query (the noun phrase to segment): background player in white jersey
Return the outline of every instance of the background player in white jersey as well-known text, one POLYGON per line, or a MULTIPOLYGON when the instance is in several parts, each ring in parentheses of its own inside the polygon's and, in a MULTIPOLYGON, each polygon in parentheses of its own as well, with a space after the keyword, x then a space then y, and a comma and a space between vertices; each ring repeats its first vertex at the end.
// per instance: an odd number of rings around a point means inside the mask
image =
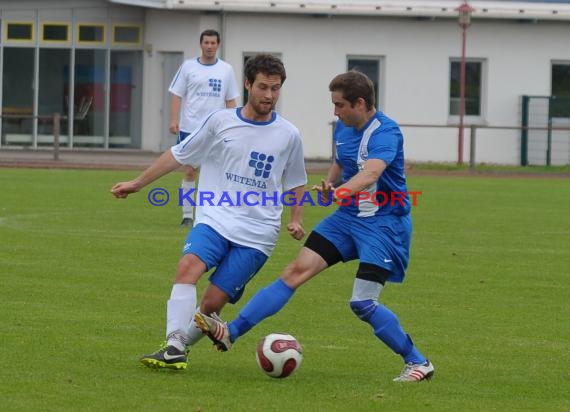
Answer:
MULTIPOLYGON (((283 205, 278 200, 284 191, 293 191, 298 206, 302 197, 307 179, 304 164, 301 137, 297 128, 273 110, 286 76, 282 61, 270 55, 262 54, 249 59, 244 69, 245 85, 248 92, 248 101, 244 107, 220 110, 211 114, 184 140, 167 151, 136 179, 116 184, 111 190, 115 197, 124 198, 184 164, 201 167, 200 192, 208 195, 213 203, 198 204, 194 229, 189 232, 177 270, 176 277, 167 307, 166 344, 156 352, 142 357, 141 362, 149 367, 185 369, 187 364, 187 346, 196 342, 203 335, 193 322, 197 302, 196 283, 203 274, 216 267, 209 279, 210 283, 202 296, 199 311, 208 315, 219 313, 227 302, 234 303, 240 298, 247 282, 261 269, 277 242, 283 205)), ((302 207, 292 205, 290 222, 286 227, 291 236, 298 240, 305 234, 301 224, 302 207)))
POLYGON ((420 381, 431 378, 435 368, 417 348, 401 326, 398 317, 378 300, 386 281, 402 282, 408 265, 412 226, 410 215, 411 208, 406 183, 402 134, 397 123, 376 109, 373 83, 363 74, 352 70, 335 77, 329 84, 335 114, 339 119, 333 136, 337 151, 335 160, 322 187, 315 187, 327 196, 333 194, 343 204, 319 223, 309 236, 298 256, 284 271, 279 279, 255 294, 232 322, 226 324, 216 316, 196 313, 196 323, 211 339, 221 351, 228 350, 234 341, 264 319, 278 312, 290 299, 297 288, 328 267, 340 262, 358 259, 359 263, 349 307, 357 317, 370 325, 375 336, 403 359, 405 365, 401 373, 393 380, 400 382, 420 381), (338 182, 342 183, 336 188, 332 186, 338 182), (388 196, 389 202, 384 202, 384 196, 388 196))
MULTIPOLYGON (((169 129, 171 133, 178 135, 178 144, 192 131, 199 126, 205 117, 212 112, 225 107, 232 108, 237 106, 236 99, 240 95, 232 66, 216 56, 220 43, 220 36, 217 31, 209 29, 202 32, 200 38, 201 56, 186 60, 179 68, 170 85, 169 90, 171 94, 171 116, 169 129)), ((195 189, 197 170, 189 165, 184 167, 184 175, 181 187, 185 194, 195 189)), ((182 207, 183 216, 181 226, 192 227, 194 215, 194 206, 188 201, 184 201, 182 207)))

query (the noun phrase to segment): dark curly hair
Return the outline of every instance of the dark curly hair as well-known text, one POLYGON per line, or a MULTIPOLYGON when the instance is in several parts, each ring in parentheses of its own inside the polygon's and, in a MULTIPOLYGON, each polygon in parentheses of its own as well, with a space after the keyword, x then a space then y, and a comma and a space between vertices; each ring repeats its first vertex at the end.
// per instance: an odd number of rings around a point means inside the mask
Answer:
POLYGON ((282 61, 278 58, 269 54, 259 54, 248 59, 245 65, 244 71, 244 75, 250 84, 252 85, 258 73, 262 73, 266 75, 279 75, 281 78, 281 83, 283 84, 286 78, 286 72, 282 61))

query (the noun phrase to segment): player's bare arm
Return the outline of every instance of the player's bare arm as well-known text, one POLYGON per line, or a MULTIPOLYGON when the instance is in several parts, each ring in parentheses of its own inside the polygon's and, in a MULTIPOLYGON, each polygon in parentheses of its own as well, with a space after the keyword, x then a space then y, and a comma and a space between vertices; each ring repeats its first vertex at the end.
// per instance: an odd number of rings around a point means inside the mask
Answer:
POLYGON ((236 99, 232 99, 230 100, 226 100, 225 104, 226 106, 226 108, 233 108, 237 107, 237 103, 236 99))
POLYGON ((370 159, 364 163, 363 169, 361 170, 348 181, 345 183, 337 187, 334 191, 336 193, 342 189, 343 196, 350 196, 355 195, 359 192, 363 191, 371 185, 377 182, 384 170, 386 169, 387 165, 382 159, 370 159))
POLYGON ((111 193, 118 198, 126 198, 129 194, 138 192, 145 186, 179 167, 180 165, 174 158, 170 150, 167 150, 148 168, 136 178, 130 181, 118 183, 111 188, 111 193))
POLYGON ((179 116, 182 98, 174 94, 171 94, 171 101, 170 122, 169 131, 173 134, 178 135, 180 130, 179 127, 179 120, 178 116, 179 116))
POLYGON ((294 206, 291 206, 291 214, 290 223, 286 226, 289 233, 294 239, 299 240, 305 236, 305 232, 302 226, 302 221, 303 207, 301 204, 301 200, 303 196, 305 190, 305 186, 303 185, 290 190, 294 193, 295 201, 294 206))
POLYGON ((336 161, 333 161, 333 162, 330 167, 327 174, 326 181, 330 183, 332 187, 333 186, 341 180, 342 168, 336 161))

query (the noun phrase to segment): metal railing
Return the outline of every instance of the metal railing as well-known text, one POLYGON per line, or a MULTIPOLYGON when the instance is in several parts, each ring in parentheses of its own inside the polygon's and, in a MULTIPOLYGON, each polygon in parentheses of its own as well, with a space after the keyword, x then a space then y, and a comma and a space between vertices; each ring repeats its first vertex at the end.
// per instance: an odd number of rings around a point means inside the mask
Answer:
MULTIPOLYGON (((547 132, 547 150, 546 154, 547 160, 547 165, 550 166, 551 144, 552 131, 566 131, 570 132, 570 127, 555 127, 550 123, 545 127, 521 126, 501 126, 479 125, 473 124, 464 126, 469 130, 469 164, 468 166, 470 171, 476 171, 476 161, 477 129, 498 130, 517 130, 521 132, 538 131, 543 131, 547 132)), ((402 128, 451 128, 458 129, 459 125, 447 124, 430 124, 408 123, 402 123, 398 125, 402 128)), ((525 158, 528 148, 525 144, 524 138, 521 147, 521 158, 525 167, 529 163, 524 163, 525 158)), ((332 157, 334 160, 336 147, 332 141, 332 157)), ((330 122, 333 134, 336 123, 336 121, 330 122)), ((457 163, 460 164, 459 159, 457 159, 457 163)))
MULTIPOLYGON (((570 127, 554 127, 550 121, 546 127, 524 126, 511 126, 471 125, 464 126, 470 130, 469 136, 469 171, 476 171, 476 151, 477 129, 498 130, 518 130, 522 134, 531 131, 543 131, 547 132, 546 165, 551 166, 552 142, 552 131, 566 131, 570 132, 570 127)), ((521 166, 528 166, 528 135, 526 139, 521 139, 521 166)), ((400 127, 442 128, 458 128, 458 125, 438 125, 416 124, 400 124, 400 127)), ((457 163, 460 164, 459 159, 457 159, 457 163)))
POLYGON ((18 119, 47 120, 51 120, 52 122, 54 140, 53 145, 53 159, 58 162, 59 158, 60 148, 60 144, 61 120, 67 120, 67 116, 63 116, 59 113, 55 113, 52 115, 36 115, 38 116, 30 115, 4 114, 0 114, 0 119, 8 118, 9 119, 18 119))
MULTIPOLYGON (((470 130, 469 136, 469 171, 476 171, 476 151, 477 129, 512 130, 518 130, 522 132, 535 131, 546 131, 549 137, 547 140, 547 162, 550 166, 551 142, 552 131, 570 131, 570 127, 554 127, 550 122, 547 127, 511 126, 470 125, 465 127, 470 130)), ((0 114, 0 118, 52 120, 54 141, 53 142, 53 160, 59 160, 60 146, 61 120, 67 120, 67 116, 63 116, 59 113, 55 113, 51 116, 45 115, 28 115, 0 114)), ((458 129, 458 125, 451 125, 447 124, 443 125, 427 124, 403 123, 398 126, 409 128, 453 128, 458 129)), ((332 158, 334 159, 336 147, 332 141, 332 158)), ((330 122, 333 133, 336 122, 330 122)), ((521 145, 521 151, 529 149, 521 145)), ((524 159, 523 154, 520 159, 524 159)), ((459 165, 459 159, 457 161, 459 165)))

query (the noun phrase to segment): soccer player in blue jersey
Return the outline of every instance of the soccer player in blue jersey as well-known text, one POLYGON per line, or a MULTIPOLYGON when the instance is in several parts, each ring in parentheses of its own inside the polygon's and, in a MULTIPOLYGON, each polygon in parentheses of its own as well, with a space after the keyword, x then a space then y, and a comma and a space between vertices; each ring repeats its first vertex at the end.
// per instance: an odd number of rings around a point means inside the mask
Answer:
MULTIPOLYGON (((166 307, 166 342, 159 350, 141 357, 140 362, 151 368, 185 369, 187 365, 187 350, 204 335, 194 325, 197 297, 196 284, 205 273, 214 268, 202 297, 199 310, 206 315, 219 313, 228 302, 235 303, 240 299, 246 285, 261 268, 274 249, 280 231, 283 206, 278 200, 283 192, 291 191, 300 200, 305 190, 306 178, 301 135, 294 125, 274 111, 286 73, 281 60, 269 54, 259 54, 249 59, 244 68, 245 86, 248 92, 246 106, 215 111, 205 118, 200 125, 181 142, 165 152, 146 170, 134 180, 117 183, 111 190, 115 197, 123 199, 183 164, 201 168, 199 190, 213 195, 213 202, 197 202, 196 225, 188 236, 177 268, 175 280, 166 307), (262 199, 269 194, 269 200, 262 199)), ((297 200, 291 208, 291 218, 286 230, 299 241, 305 233, 302 227, 302 206, 297 200)))
POLYGON ((403 359, 405 365, 401 373, 393 380, 400 382, 420 381, 431 378, 434 373, 434 366, 418 349, 400 324, 398 317, 378 300, 386 282, 403 282, 408 263, 412 226, 404 166, 403 136, 397 123, 376 109, 373 84, 365 75, 356 71, 349 71, 334 78, 329 84, 334 111, 339 120, 334 133, 336 157, 321 187, 315 187, 325 199, 331 195, 343 204, 317 225, 294 261, 288 265, 278 280, 256 293, 233 321, 226 324, 218 318, 196 313, 195 322, 222 352, 228 350, 238 338, 264 319, 278 312, 290 299, 297 288, 325 269, 337 263, 358 259, 360 263, 355 278, 350 306, 357 317, 371 325, 374 335, 403 359))

